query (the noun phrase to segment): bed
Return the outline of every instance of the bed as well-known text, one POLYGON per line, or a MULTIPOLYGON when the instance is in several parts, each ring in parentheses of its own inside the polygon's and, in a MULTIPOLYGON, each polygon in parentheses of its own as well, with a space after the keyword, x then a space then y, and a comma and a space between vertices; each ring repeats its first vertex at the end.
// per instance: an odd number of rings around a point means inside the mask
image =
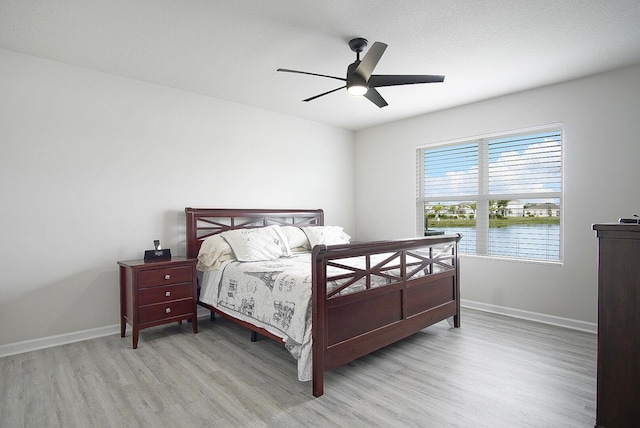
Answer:
POLYGON ((458 245, 461 235, 436 236, 373 242, 349 242, 348 236, 338 226, 325 226, 323 210, 283 209, 233 209, 185 208, 187 257, 198 258, 199 282, 199 304, 211 311, 212 317, 217 313, 251 330, 254 341, 257 333, 282 343, 298 361, 298 376, 300 380, 311 380, 313 396, 318 397, 324 394, 324 373, 404 338, 440 321, 448 320, 452 327, 460 328, 458 245), (269 238, 256 251, 284 251, 283 255, 268 253, 264 261, 250 259, 252 255, 235 241, 246 236, 269 238), (234 244, 232 253, 216 251, 214 263, 210 259, 212 242, 234 244), (305 236, 305 245, 290 247, 301 236, 305 236), (241 296, 241 290, 251 290, 251 296, 241 296), (247 279, 247 284, 242 286, 241 278, 247 279), (270 248, 277 241, 279 249, 270 248))

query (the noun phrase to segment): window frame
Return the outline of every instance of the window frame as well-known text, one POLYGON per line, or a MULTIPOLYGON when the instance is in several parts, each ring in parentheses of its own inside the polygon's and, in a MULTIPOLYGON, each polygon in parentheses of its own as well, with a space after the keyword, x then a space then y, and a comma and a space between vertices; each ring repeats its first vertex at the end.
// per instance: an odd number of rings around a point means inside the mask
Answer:
POLYGON ((475 217, 476 248, 474 253, 460 253, 461 255, 475 257, 555 264, 562 264, 564 259, 564 172, 565 166, 564 157, 565 135, 563 122, 549 124, 509 131, 499 132, 421 145, 416 147, 416 236, 423 236, 425 232, 425 203, 442 202, 476 202, 475 217), (548 199, 559 199, 559 254, 557 259, 520 257, 488 254, 490 241, 489 232, 489 200, 548 199), (557 131, 560 135, 560 190, 544 192, 525 191, 518 193, 489 193, 488 181, 489 177, 489 142, 500 139, 513 138, 521 136, 545 133, 557 131), (425 191, 424 178, 424 150, 469 145, 477 143, 478 163, 478 186, 477 193, 451 196, 424 196, 425 191), (478 222, 482 222, 486 227, 478 227, 478 222))

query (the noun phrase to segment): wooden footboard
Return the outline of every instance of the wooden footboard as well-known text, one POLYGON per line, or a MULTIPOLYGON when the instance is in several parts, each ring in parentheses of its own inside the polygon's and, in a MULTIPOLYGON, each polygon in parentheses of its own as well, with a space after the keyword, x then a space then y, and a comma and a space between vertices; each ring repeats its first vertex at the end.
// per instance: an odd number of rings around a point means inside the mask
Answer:
POLYGON ((457 244, 461 236, 455 235, 404 240, 330 246, 321 245, 314 247, 312 259, 313 283, 313 395, 317 397, 324 394, 324 372, 340 366, 413 334, 434 323, 453 317, 454 327, 460 327, 460 311, 457 244), (350 293, 346 292, 357 283, 360 290, 350 293))

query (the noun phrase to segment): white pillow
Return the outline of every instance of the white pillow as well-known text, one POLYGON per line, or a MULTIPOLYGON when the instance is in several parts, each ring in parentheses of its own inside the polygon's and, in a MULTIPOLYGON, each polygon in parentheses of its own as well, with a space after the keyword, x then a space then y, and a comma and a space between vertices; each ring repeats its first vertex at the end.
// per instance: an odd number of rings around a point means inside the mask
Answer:
POLYGON ((291 252, 286 239, 282 233, 278 225, 258 228, 236 229, 223 232, 220 235, 228 242, 238 261, 255 261, 274 260, 284 256, 291 256, 291 252))
POLYGON ((235 259, 235 257, 232 249, 226 240, 218 234, 216 234, 205 239, 201 245, 197 258, 199 262, 198 264, 200 270, 210 270, 208 269, 203 269, 203 267, 214 269, 218 269, 223 261, 235 259))
POLYGON ((338 226, 310 226, 301 228, 307 236, 312 249, 317 244, 331 245, 346 244, 350 242, 351 237, 345 233, 342 227, 338 226))
POLYGON ((306 251, 310 250, 310 245, 307 237, 300 227, 294 226, 281 226, 280 228, 283 234, 287 239, 290 248, 292 252, 299 251, 306 251))

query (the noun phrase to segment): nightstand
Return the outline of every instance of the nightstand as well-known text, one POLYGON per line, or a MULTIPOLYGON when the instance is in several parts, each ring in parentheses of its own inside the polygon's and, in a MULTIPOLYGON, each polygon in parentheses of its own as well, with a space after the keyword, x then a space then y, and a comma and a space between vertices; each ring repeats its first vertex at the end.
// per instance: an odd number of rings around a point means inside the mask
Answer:
POLYGON ((194 334, 197 333, 197 289, 196 260, 182 257, 174 257, 170 260, 166 261, 147 262, 139 260, 118 261, 120 272, 120 301, 121 323, 121 337, 125 337, 127 323, 133 328, 133 349, 137 348, 140 330, 158 325, 185 320, 191 321, 194 334))

